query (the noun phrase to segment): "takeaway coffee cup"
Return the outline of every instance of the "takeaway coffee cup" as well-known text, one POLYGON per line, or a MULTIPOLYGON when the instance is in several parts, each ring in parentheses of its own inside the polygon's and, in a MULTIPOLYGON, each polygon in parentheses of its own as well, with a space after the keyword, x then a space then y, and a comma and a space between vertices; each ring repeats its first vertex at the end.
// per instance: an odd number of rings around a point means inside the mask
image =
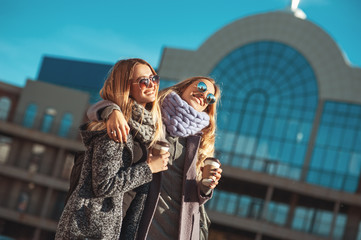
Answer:
POLYGON ((168 143, 164 141, 158 141, 153 145, 152 150, 152 154, 155 156, 163 154, 167 152, 168 152, 170 146, 169 143, 168 143))
POLYGON ((202 183, 207 186, 209 186, 212 182, 212 178, 210 177, 214 176, 211 174, 211 170, 219 168, 221 165, 220 161, 217 158, 209 157, 205 159, 204 163, 203 174, 203 178, 202 183))

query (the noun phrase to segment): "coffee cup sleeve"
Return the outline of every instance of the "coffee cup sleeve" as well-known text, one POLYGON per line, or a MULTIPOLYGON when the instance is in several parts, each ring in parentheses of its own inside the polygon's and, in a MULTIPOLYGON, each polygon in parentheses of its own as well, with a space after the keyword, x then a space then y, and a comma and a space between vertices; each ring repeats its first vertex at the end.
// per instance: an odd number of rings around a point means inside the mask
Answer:
POLYGON ((205 163, 205 165, 210 165, 215 167, 218 168, 220 167, 220 164, 214 161, 209 162, 205 163))
POLYGON ((205 178, 201 180, 202 184, 206 186, 210 186, 212 182, 212 179, 209 179, 205 178))

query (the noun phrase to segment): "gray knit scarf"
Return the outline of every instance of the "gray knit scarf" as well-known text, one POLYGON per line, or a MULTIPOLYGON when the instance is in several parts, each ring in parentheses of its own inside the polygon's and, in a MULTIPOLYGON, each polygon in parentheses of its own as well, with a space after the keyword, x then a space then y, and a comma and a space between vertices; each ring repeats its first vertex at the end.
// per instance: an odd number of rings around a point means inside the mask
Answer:
POLYGON ((152 141, 155 133, 155 122, 151 113, 142 106, 135 102, 134 103, 132 111, 132 116, 128 122, 132 132, 139 141, 148 144, 152 141))
POLYGON ((204 128, 208 126, 210 118, 208 114, 204 112, 199 112, 192 107, 177 94, 174 92, 172 92, 166 96, 161 106, 163 122, 171 136, 176 137, 186 137, 190 135, 193 135, 199 132, 204 128))

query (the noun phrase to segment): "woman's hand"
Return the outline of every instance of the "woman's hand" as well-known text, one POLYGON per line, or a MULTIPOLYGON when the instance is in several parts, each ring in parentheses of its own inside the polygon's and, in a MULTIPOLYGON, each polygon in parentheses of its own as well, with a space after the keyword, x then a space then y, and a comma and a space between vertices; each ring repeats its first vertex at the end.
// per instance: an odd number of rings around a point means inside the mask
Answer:
POLYGON ((167 152, 166 153, 155 156, 153 156, 150 152, 148 156, 147 162, 153 174, 154 173, 155 173, 167 170, 168 168, 168 163, 170 154, 171 153, 167 152))
MULTIPOLYGON (((210 171, 211 176, 210 178, 212 181, 209 186, 209 188, 214 189, 218 184, 221 177, 222 169, 220 168, 215 168, 210 171)), ((205 173, 203 173, 203 169, 204 169, 202 166, 201 170, 202 170, 203 180, 205 175, 206 176, 208 175, 205 173)))
POLYGON ((218 169, 214 169, 210 172, 213 174, 212 178, 213 182, 211 183, 210 188, 213 189, 217 186, 221 177, 222 169, 220 168, 216 168, 218 169))
POLYGON ((110 115, 107 121, 106 122, 108 136, 112 139, 117 142, 126 142, 127 140, 127 136, 129 133, 130 129, 128 124, 124 117, 123 113, 117 110, 114 110, 110 115))

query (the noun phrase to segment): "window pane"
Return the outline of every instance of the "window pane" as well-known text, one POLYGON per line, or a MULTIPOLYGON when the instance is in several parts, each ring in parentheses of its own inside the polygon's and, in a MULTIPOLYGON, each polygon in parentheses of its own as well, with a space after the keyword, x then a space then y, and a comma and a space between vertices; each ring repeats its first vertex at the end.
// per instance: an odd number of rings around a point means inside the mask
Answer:
POLYGON ((29 128, 33 127, 33 126, 37 112, 37 105, 33 104, 29 104, 29 106, 27 107, 23 121, 23 126, 29 128))

